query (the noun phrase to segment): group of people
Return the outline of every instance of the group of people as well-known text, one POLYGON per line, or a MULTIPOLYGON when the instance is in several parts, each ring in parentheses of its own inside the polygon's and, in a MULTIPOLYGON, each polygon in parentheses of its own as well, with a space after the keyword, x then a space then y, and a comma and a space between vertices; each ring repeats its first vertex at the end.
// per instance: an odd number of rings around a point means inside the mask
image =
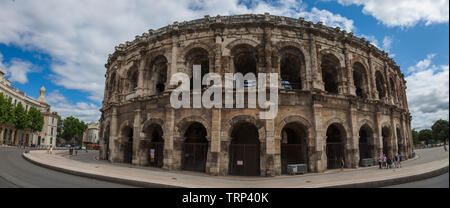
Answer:
POLYGON ((401 155, 397 153, 394 157, 385 156, 387 155, 385 154, 381 155, 378 159, 379 167, 381 169, 385 168, 386 169, 397 168, 401 168, 401 155))

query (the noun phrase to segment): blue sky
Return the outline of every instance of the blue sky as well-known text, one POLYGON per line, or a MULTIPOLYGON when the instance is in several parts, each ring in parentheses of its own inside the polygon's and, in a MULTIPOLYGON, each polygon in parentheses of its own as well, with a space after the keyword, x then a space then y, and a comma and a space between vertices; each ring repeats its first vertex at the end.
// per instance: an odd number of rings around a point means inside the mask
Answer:
POLYGON ((74 115, 86 121, 97 121, 100 115, 99 110, 103 96, 105 65, 108 54, 113 52, 114 46, 133 39, 149 29, 157 29, 175 21, 182 21, 200 18, 207 14, 211 16, 222 15, 269 12, 273 14, 297 18, 302 17, 313 22, 322 21, 326 25, 334 27, 338 26, 368 40, 390 54, 401 68, 408 82, 408 97, 410 109, 413 115, 413 128, 427 128, 436 120, 441 118, 448 119, 449 12, 449 0, 403 1, 375 0, 340 0, 304 1, 292 0, 270 1, 228 0, 144 1, 139 0, 125 1, 121 0, 105 1, 72 0, 62 1, 53 0, 41 1, 22 0, 10 1, 5 0, 0 6, 0 70, 7 72, 13 86, 25 92, 28 96, 36 98, 42 85, 47 88, 47 98, 53 109, 64 116, 74 115))

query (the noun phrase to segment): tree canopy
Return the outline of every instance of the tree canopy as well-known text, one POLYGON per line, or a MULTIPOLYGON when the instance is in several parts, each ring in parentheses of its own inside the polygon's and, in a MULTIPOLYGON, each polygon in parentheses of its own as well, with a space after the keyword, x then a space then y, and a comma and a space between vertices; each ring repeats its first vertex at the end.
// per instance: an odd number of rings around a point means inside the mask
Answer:
POLYGON ((89 126, 82 121, 72 116, 68 117, 62 121, 62 132, 61 137, 65 140, 70 142, 73 138, 77 143, 81 143, 82 136, 84 132, 87 128, 89 126))
POLYGON ((435 122, 432 127, 432 135, 434 140, 439 141, 444 141, 448 140, 449 136, 449 121, 445 120, 439 120, 435 122))

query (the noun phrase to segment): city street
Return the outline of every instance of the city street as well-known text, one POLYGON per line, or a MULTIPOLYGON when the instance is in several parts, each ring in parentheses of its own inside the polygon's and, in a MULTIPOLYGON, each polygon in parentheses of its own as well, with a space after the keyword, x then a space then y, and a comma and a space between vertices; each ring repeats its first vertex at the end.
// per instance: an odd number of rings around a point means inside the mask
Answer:
POLYGON ((80 177, 51 170, 37 166, 23 159, 21 155, 23 151, 23 149, 0 147, 0 188, 129 188, 129 186, 102 181, 81 177, 80 177))

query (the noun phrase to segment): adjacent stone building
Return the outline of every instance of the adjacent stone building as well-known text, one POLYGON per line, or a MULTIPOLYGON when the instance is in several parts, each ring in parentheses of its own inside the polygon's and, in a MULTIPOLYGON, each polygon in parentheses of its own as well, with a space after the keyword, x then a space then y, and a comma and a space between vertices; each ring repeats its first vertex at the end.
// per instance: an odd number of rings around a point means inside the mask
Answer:
POLYGON ((36 99, 30 98, 24 93, 15 88, 11 87, 10 81, 5 78, 5 73, 0 70, 0 91, 6 99, 12 98, 11 99, 14 106, 21 102, 23 106, 28 111, 32 106, 41 111, 44 118, 44 124, 41 132, 33 132, 30 130, 17 130, 13 124, 0 124, 0 144, 7 145, 16 145, 26 143, 27 146, 38 146, 43 147, 56 146, 57 118, 57 116, 53 115, 50 110, 50 105, 46 102, 45 97, 46 90, 43 86, 40 90, 40 96, 36 99))
POLYGON ((99 124, 97 123, 89 123, 87 128, 83 135, 83 139, 82 140, 83 146, 85 146, 89 144, 98 144, 99 142, 99 124))
POLYGON ((391 156, 398 152, 409 158, 412 153, 411 116, 408 109, 406 94, 406 83, 399 67, 388 55, 366 41, 338 28, 325 27, 321 22, 316 24, 303 20, 265 14, 209 17, 186 22, 176 22, 166 27, 137 36, 134 41, 119 45, 108 58, 104 99, 101 110, 100 129, 101 158, 113 162, 123 162, 141 166, 154 166, 169 170, 189 170, 205 172, 212 175, 250 175, 273 176, 285 173, 288 164, 307 164, 309 172, 322 172, 327 169, 338 168, 340 160, 345 159, 345 168, 358 168, 363 158, 375 158, 384 153, 391 156), (192 65, 202 65, 202 75, 208 72, 223 73, 271 72, 279 74, 279 109, 276 118, 269 120, 259 120, 260 109, 204 109, 172 109, 169 98, 174 86, 168 85, 172 74, 183 71, 192 77, 192 65))

